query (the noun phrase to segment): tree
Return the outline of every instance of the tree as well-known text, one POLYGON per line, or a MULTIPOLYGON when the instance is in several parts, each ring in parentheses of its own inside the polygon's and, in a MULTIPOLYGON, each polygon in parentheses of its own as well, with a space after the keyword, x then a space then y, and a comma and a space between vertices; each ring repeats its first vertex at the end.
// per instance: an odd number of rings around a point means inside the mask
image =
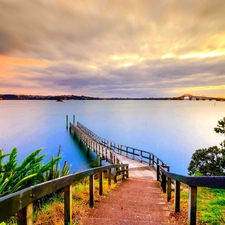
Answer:
MULTIPOLYGON (((225 137, 225 116, 224 118, 218 121, 218 123, 217 127, 214 128, 214 130, 215 132, 220 134, 225 137)), ((225 147, 225 140, 223 140, 223 142, 221 144, 222 147, 225 147)))
MULTIPOLYGON (((225 175, 225 139, 222 143, 220 143, 221 147, 215 146, 210 147, 208 148, 200 149, 196 150, 192 157, 191 161, 188 167, 189 175, 194 175, 215 176, 220 176, 225 175)), ((224 118, 218 121, 218 125, 214 128, 215 132, 221 134, 225 137, 225 116, 224 118)))
POLYGON ((207 148, 196 150, 196 151, 192 156, 192 158, 188 168, 189 174, 190 175, 195 175, 200 174, 206 176, 216 176, 225 175, 225 150, 216 146, 215 146, 207 148))

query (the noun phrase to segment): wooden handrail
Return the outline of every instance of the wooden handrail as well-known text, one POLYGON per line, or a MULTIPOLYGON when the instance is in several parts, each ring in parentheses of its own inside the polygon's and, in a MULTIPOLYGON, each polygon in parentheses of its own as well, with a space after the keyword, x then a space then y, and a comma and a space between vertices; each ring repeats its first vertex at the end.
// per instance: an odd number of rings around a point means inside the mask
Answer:
MULTIPOLYGON (((72 198, 71 191, 72 183, 80 180, 86 177, 89 177, 90 183, 89 182, 90 192, 89 200, 90 204, 90 208, 94 206, 94 191, 93 180, 95 174, 101 174, 106 171, 108 174, 108 180, 109 186, 111 183, 111 169, 115 168, 114 169, 118 172, 113 174, 115 178, 119 172, 123 175, 123 178, 128 178, 128 164, 116 164, 90 169, 59 178, 30 187, 6 196, 0 198, 0 222, 7 220, 11 216, 13 216, 16 212, 18 215, 18 224, 28 225, 29 224, 33 224, 33 220, 32 216, 27 217, 27 212, 33 209, 33 202, 45 196, 55 192, 60 189, 64 189, 64 210, 65 224, 72 223, 71 204, 72 198)), ((103 183, 101 177, 103 176, 99 176, 99 194, 102 195, 103 193, 103 183)), ((28 214, 32 215, 32 212, 28 214)))
POLYGON ((79 129, 78 126, 74 126, 74 125, 70 123, 70 133, 74 132, 73 133, 73 135, 78 137, 81 143, 82 142, 83 142, 87 148, 87 152, 90 149, 95 152, 96 152, 100 159, 104 158, 109 162, 112 164, 122 164, 119 159, 112 149, 108 148, 109 147, 103 146, 100 142, 99 144, 99 140, 93 138, 93 134, 89 135, 90 133, 94 133, 92 132, 84 132, 79 129))
POLYGON ((164 167, 159 165, 157 167, 157 180, 161 183, 162 189, 164 193, 167 193, 167 200, 170 201, 171 197, 171 183, 172 179, 175 184, 174 206, 175 213, 176 212, 180 212, 180 182, 189 186, 189 195, 188 216, 188 225, 196 225, 197 197, 197 187, 201 187, 216 188, 225 189, 225 176, 202 176, 197 177, 185 176, 173 173, 166 171, 164 167))

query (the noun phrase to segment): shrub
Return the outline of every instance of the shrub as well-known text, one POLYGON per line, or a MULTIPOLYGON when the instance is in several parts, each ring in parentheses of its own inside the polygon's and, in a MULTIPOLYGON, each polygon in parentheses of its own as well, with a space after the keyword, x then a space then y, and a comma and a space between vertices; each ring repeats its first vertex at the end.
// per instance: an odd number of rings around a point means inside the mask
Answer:
POLYGON ((15 146, 9 154, 3 154, 3 150, 0 148, 0 197, 7 195, 30 186, 53 179, 63 176, 68 175, 70 172, 71 165, 69 167, 65 161, 62 171, 60 171, 59 160, 63 157, 58 153, 57 157, 53 157, 50 161, 45 164, 42 163, 43 159, 44 159, 45 155, 40 155, 42 149, 36 150, 29 155, 24 159, 20 165, 18 165, 17 156, 17 149, 15 146), (4 162, 8 157, 8 161, 4 162))

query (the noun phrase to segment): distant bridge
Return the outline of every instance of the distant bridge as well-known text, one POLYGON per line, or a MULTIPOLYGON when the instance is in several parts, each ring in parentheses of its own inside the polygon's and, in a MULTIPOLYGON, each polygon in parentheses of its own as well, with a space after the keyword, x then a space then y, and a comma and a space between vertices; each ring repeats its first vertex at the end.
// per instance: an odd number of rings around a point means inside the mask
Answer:
POLYGON ((212 100, 219 101, 225 101, 225 98, 221 97, 216 97, 202 96, 187 94, 185 94, 177 97, 173 97, 172 100, 203 100, 203 101, 207 100, 212 101, 212 100))

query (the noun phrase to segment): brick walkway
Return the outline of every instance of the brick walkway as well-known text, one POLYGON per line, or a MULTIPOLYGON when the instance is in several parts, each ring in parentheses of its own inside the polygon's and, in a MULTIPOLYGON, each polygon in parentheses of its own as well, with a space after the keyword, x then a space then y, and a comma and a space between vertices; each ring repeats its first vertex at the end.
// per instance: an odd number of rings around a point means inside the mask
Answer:
POLYGON ((130 160, 124 157, 123 163, 129 163, 130 173, 130 178, 126 179, 121 183, 106 196, 102 196, 99 202, 96 202, 94 208, 88 210, 87 215, 81 219, 79 225, 156 225, 177 224, 171 220, 174 220, 170 215, 171 211, 166 201, 166 197, 162 195, 162 192, 158 182, 156 180, 156 175, 155 170, 151 167, 147 165, 131 160, 133 162, 127 162, 130 160))

